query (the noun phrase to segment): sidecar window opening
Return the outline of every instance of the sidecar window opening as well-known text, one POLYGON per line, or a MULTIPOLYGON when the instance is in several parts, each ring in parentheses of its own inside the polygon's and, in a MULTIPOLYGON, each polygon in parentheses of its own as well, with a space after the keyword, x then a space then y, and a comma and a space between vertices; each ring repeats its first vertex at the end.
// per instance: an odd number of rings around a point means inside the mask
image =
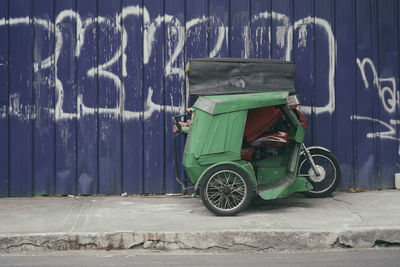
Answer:
POLYGON ((244 132, 241 154, 241 159, 251 162, 264 159, 264 155, 261 159, 257 154, 260 149, 265 152, 270 146, 270 151, 274 150, 281 155, 286 147, 292 143, 290 141, 295 133, 294 127, 284 111, 284 105, 279 105, 277 106, 270 106, 252 109, 248 110, 244 132))
POLYGON ((244 137, 247 142, 251 142, 261 135, 266 132, 278 122, 282 117, 282 113, 279 107, 273 106, 267 106, 269 107, 264 107, 252 109, 248 110, 244 133, 244 137))

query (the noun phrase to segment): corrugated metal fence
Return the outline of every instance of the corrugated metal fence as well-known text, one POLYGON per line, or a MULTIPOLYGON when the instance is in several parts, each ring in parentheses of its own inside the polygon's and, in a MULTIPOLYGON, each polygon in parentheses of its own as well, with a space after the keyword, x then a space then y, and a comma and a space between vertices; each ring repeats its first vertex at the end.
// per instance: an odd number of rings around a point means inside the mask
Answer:
POLYGON ((399 2, 394 0, 186 0, 0 0, 0 196, 30 196, 36 194, 88 194, 151 193, 180 192, 174 179, 173 146, 170 117, 184 108, 186 95, 185 89, 184 66, 188 59, 199 57, 243 57, 293 60, 297 62, 296 85, 309 124, 306 143, 325 146, 333 150, 341 162, 343 173, 342 189, 357 187, 370 189, 393 186, 394 173, 400 172, 399 69, 399 2))

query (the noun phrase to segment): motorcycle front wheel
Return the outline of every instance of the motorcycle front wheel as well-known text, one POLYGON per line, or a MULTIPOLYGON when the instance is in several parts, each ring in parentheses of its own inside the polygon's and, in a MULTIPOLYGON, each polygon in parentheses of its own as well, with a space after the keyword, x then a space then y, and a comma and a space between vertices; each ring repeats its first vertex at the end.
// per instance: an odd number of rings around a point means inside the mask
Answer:
POLYGON ((306 195, 307 197, 320 198, 330 196, 336 189, 340 183, 341 177, 341 172, 339 164, 337 160, 333 154, 328 151, 318 148, 310 148, 309 151, 319 173, 317 176, 307 158, 304 154, 300 157, 298 175, 306 178, 308 182, 310 182, 313 187, 314 188, 302 194, 306 195))

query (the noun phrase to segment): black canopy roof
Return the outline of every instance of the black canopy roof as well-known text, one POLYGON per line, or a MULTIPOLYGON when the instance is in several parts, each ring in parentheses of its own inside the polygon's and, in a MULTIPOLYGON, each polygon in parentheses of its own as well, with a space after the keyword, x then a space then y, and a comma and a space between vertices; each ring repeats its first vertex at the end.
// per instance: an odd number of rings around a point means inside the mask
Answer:
POLYGON ((190 95, 212 95, 227 94, 250 93, 268 92, 277 91, 287 91, 291 94, 295 94, 294 82, 295 70, 295 63, 283 61, 266 59, 219 58, 200 58, 198 59, 191 59, 188 64, 187 69, 189 84, 189 91, 190 95))

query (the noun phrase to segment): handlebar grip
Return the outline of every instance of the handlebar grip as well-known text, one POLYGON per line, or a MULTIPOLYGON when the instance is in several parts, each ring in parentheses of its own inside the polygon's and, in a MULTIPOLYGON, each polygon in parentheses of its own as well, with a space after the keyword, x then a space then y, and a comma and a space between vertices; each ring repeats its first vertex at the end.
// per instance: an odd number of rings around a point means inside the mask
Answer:
POLYGON ((182 128, 180 124, 176 118, 174 117, 172 118, 175 125, 178 129, 180 132, 182 129, 182 128))

